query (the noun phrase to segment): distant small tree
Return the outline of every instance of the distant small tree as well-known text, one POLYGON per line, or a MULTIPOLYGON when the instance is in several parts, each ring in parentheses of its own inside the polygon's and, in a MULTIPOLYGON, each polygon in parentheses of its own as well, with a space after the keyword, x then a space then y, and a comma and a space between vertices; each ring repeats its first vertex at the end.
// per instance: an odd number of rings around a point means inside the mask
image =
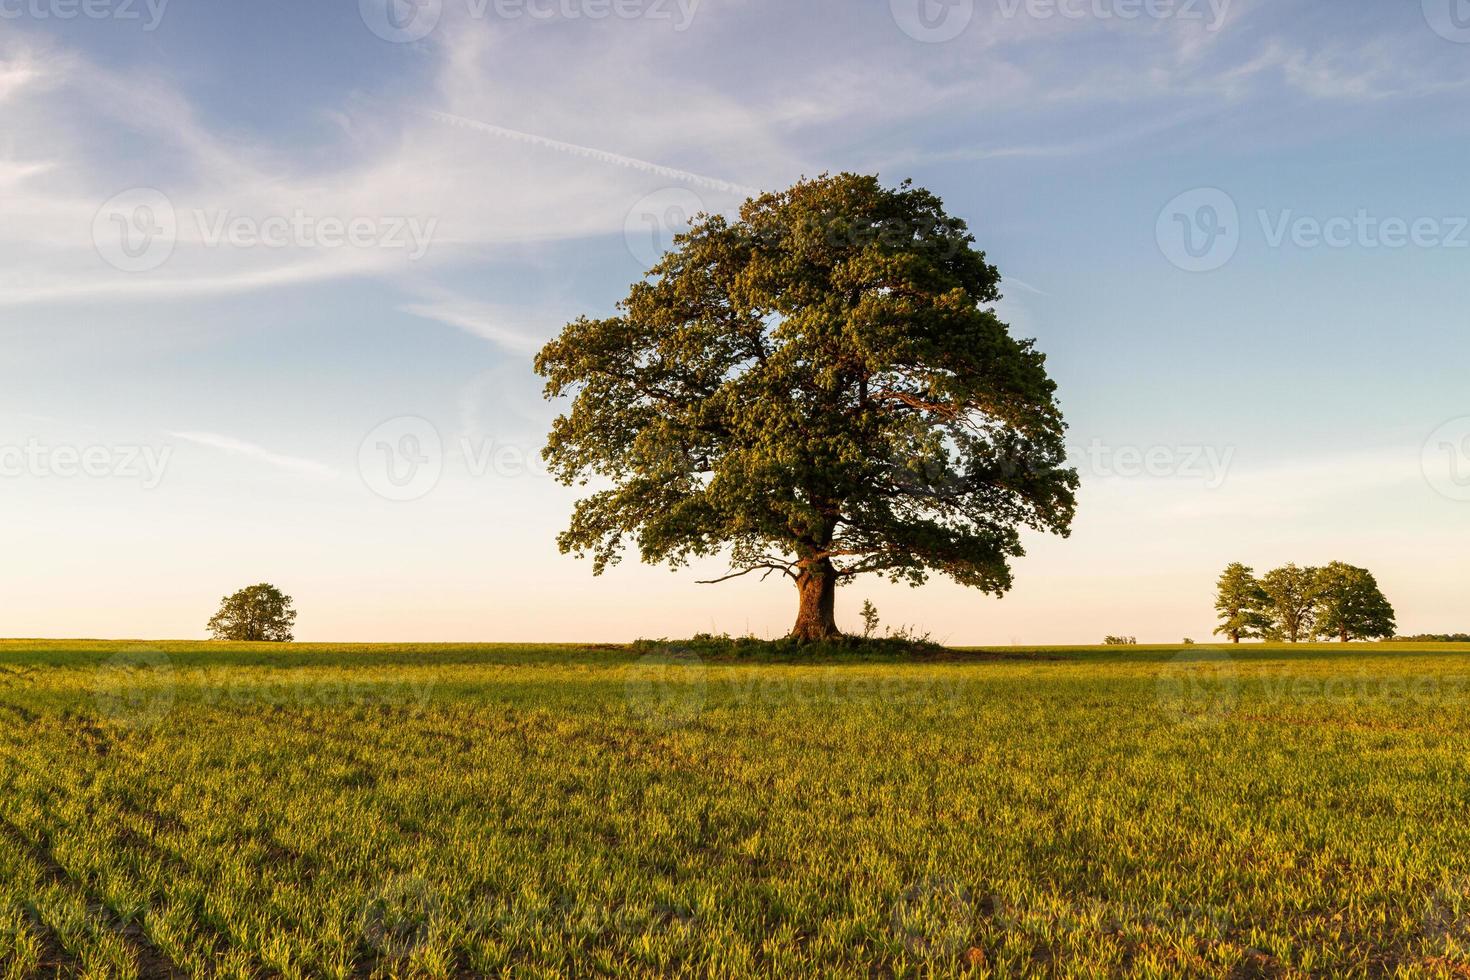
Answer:
POLYGON ((1249 567, 1237 562, 1228 565, 1218 580, 1216 606, 1221 622, 1214 630, 1214 634, 1227 636, 1232 643, 1238 643, 1243 639, 1263 637, 1270 626, 1270 618, 1265 611, 1269 599, 1249 567))
POLYGON ((1315 622, 1316 631, 1323 636, 1334 636, 1344 643, 1352 639, 1366 639, 1392 636, 1396 628, 1394 610, 1370 571, 1341 562, 1333 562, 1317 572, 1315 622))
POLYGON ((1290 563, 1267 573, 1259 582, 1266 596, 1266 611, 1270 622, 1265 634, 1268 639, 1283 640, 1293 643, 1312 639, 1315 635, 1315 611, 1317 599, 1318 569, 1309 567, 1305 568, 1290 563))
POLYGON ((869 600, 865 599, 861 608, 861 615, 864 625, 863 637, 868 639, 875 633, 880 621, 877 609, 869 600))
POLYGON ((263 583, 242 589, 231 595, 223 598, 219 611, 209 620, 208 627, 216 640, 270 642, 289 642, 293 640, 292 628, 297 614, 292 606, 293 600, 271 584, 263 583))

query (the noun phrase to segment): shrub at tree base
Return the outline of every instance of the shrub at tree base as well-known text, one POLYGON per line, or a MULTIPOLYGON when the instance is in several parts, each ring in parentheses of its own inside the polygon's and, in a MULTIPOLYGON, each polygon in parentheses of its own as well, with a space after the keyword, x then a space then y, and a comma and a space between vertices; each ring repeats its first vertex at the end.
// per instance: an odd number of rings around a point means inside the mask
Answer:
POLYGON ((927 635, 919 635, 905 630, 889 636, 868 638, 843 634, 825 641, 801 641, 791 637, 768 640, 752 636, 734 637, 727 634, 698 634, 686 640, 644 639, 635 642, 631 647, 642 655, 663 655, 713 660, 781 661, 794 656, 806 661, 828 658, 928 659, 953 657, 955 652, 934 641, 927 635))

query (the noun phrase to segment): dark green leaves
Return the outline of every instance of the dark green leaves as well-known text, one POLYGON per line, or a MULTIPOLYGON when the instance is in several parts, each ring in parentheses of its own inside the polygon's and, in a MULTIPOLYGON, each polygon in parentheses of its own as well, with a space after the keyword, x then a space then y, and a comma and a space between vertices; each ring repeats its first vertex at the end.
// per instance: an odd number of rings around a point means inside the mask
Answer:
POLYGON ((270 584, 262 583, 242 589, 223 599, 220 609, 207 625, 215 639, 236 641, 289 642, 293 640, 292 628, 297 614, 292 605, 292 599, 270 584))
POLYGON ((738 220, 703 216, 606 320, 576 320, 536 358, 549 397, 573 396, 572 408, 553 425, 544 456, 564 483, 595 483, 559 540, 563 550, 591 554, 599 572, 632 540, 646 561, 675 563, 728 550, 736 568, 799 568, 829 560, 843 579, 871 570, 918 583, 932 570, 993 593, 1010 587, 1008 560, 1021 554, 1020 527, 1066 534, 1075 508, 1076 473, 1065 467, 1064 426, 1042 356, 1029 341, 1017 340, 987 306, 999 298, 999 277, 960 220, 945 214, 937 197, 908 184, 889 190, 872 177, 843 174, 810 180, 745 203, 738 220))

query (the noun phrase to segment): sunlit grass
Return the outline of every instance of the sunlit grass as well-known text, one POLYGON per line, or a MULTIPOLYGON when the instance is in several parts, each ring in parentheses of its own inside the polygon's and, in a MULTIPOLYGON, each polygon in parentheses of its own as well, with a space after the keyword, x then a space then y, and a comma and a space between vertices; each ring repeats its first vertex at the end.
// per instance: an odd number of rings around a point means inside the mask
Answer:
POLYGON ((853 655, 806 663, 787 656, 752 662, 708 651, 472 646, 256 646, 15 641, 0 646, 0 975, 304 977, 636 974, 731 975, 1098 975, 1461 975, 1470 966, 1470 648, 1435 645, 1010 649, 911 662, 853 655))

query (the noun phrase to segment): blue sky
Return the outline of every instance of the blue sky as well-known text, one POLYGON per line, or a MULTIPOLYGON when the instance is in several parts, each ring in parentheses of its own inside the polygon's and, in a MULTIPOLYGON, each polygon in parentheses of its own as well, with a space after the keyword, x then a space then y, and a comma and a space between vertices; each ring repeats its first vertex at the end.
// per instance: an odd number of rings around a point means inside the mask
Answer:
POLYGON ((0 530, 0 635, 199 636, 220 594, 265 578, 297 596, 301 639, 620 639, 708 630, 780 635, 795 612, 788 586, 744 580, 714 588, 631 560, 601 579, 553 546, 574 495, 541 475, 535 457, 553 408, 542 403, 528 359, 571 316, 606 314, 689 211, 730 211, 745 194, 825 171, 857 170, 925 184, 966 220, 1006 280, 1002 314, 1048 353, 1085 483, 1072 539, 1034 539, 1011 596, 997 601, 942 583, 920 590, 863 582, 839 595, 839 620, 853 627, 861 600, 951 642, 1090 642, 1119 631, 1162 641, 1208 637, 1212 580, 1225 563, 1354 561, 1376 570, 1408 631, 1462 629, 1470 482, 1469 196, 1464 188, 1470 5, 1162 0, 887 0, 793 4, 752 0, 450 0, 213 4, 102 0, 0 0, 0 530))

